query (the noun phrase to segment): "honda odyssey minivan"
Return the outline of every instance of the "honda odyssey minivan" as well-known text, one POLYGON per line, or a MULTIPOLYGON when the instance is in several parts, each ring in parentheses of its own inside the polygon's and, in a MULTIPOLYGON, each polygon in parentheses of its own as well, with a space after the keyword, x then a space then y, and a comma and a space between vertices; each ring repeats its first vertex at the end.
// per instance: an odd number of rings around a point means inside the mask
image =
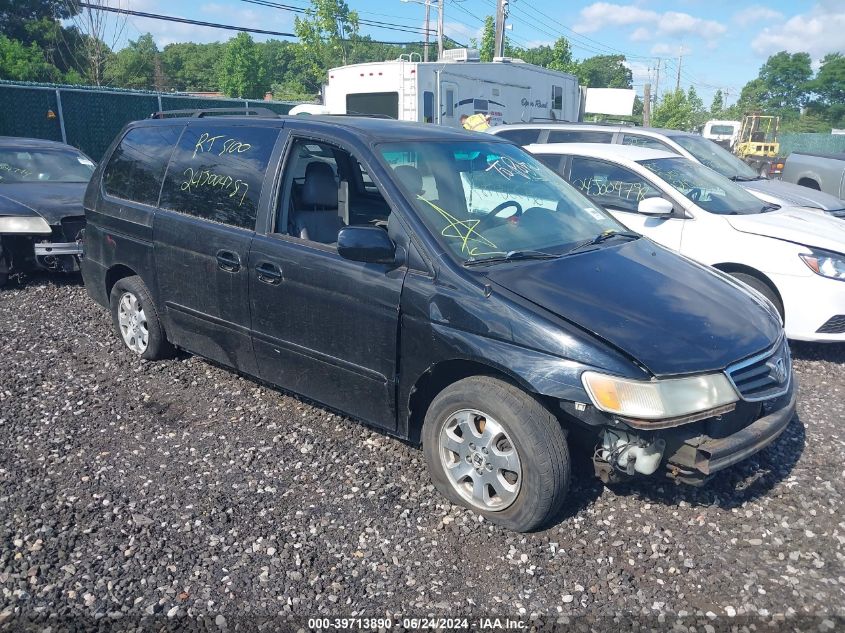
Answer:
POLYGON ((421 444, 431 479, 442 494, 503 526, 524 532, 548 524, 565 503, 573 451, 584 451, 605 482, 647 475, 697 484, 773 442, 793 418, 795 399, 789 351, 778 315, 769 301, 719 272, 696 263, 630 231, 522 149, 496 137, 420 124, 350 117, 207 116, 201 111, 190 117, 161 118, 129 124, 106 153, 87 191, 84 278, 91 297, 110 310, 115 331, 131 353, 155 361, 179 347, 306 397, 391 434, 421 444))

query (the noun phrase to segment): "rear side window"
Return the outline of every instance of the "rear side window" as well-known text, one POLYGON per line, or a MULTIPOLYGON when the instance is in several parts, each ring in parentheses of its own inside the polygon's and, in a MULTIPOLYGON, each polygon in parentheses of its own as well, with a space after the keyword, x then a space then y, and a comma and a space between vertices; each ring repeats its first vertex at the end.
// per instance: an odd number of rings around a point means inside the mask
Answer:
POLYGON ((512 129, 510 130, 504 130, 497 133, 497 136, 504 138, 522 146, 538 142, 540 130, 538 129, 512 129))
POLYGON ((163 176, 172 150, 178 139, 183 126, 169 126, 157 125, 131 129, 123 138, 113 153, 104 171, 103 185, 107 194, 123 199, 153 206, 157 204, 163 176))
POLYGON ((279 130, 273 127, 209 126, 191 126, 186 128, 170 162, 161 196, 161 207, 209 220, 247 229, 254 229, 257 210, 263 179, 279 130))
POLYGON ((651 137, 635 135, 626 133, 622 137, 622 145, 628 145, 678 153, 670 147, 661 141, 651 137))
POLYGON ((582 130, 553 130, 549 132, 548 143, 612 143, 613 132, 582 130))

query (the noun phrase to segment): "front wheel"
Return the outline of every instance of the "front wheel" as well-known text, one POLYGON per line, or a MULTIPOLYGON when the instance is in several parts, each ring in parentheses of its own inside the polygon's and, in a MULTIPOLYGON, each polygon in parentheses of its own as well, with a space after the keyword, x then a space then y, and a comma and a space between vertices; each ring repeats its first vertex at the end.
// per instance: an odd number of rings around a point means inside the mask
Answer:
POLYGON ((461 380, 449 386, 436 397, 427 411, 422 434, 424 453, 433 482, 439 491, 452 502, 471 508, 495 523, 519 532, 535 530, 547 524, 561 508, 569 487, 570 461, 566 438, 558 420, 534 398, 509 383, 487 376, 476 376, 461 380))

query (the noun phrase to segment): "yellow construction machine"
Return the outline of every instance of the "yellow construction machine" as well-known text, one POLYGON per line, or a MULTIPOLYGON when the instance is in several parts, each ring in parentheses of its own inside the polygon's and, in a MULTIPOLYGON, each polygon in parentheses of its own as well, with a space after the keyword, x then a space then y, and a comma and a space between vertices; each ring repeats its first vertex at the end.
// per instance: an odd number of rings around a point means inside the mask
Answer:
POLYGON ((780 145, 778 141, 778 134, 780 118, 776 116, 753 113, 744 116, 740 133, 734 146, 734 153, 758 172, 762 177, 779 177, 783 169, 784 159, 780 154, 780 145))

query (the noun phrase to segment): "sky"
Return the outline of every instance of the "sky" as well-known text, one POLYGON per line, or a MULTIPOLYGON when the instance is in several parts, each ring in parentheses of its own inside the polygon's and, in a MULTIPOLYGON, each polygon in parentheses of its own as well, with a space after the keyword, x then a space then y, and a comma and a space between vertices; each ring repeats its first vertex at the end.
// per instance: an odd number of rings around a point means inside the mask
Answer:
MULTIPOLYGON (((649 82, 662 93, 676 84, 680 57, 680 85, 685 89, 693 85, 708 105, 717 88, 726 93, 728 103, 735 102, 743 85, 755 77, 768 56, 781 50, 810 53, 816 67, 825 53, 845 51, 845 0, 766 0, 762 2, 735 0, 646 0, 595 2, 587 0, 510 0, 509 37, 518 46, 549 44, 562 35, 570 40, 576 60, 599 54, 625 54, 633 74, 635 87, 641 94, 643 84, 649 82)), ((237 26, 292 33, 295 12, 258 5, 245 0, 107 0, 110 4, 133 10, 182 17, 237 26)), ((224 41, 235 35, 232 31, 133 17, 127 18, 116 41, 118 48, 143 33, 151 32, 160 48, 172 42, 199 42, 224 41)), ((464 44, 478 37, 484 17, 495 13, 495 0, 444 0, 445 34, 464 44)), ((351 8, 359 12, 360 19, 406 25, 411 29, 421 28, 425 6, 412 0, 346 0, 351 8)), ((379 27, 362 26, 361 33, 381 41, 421 40, 421 35, 379 27)), ((309 0, 274 0, 287 6, 306 7, 309 0)), ((252 35, 259 41, 270 36, 252 35)))

